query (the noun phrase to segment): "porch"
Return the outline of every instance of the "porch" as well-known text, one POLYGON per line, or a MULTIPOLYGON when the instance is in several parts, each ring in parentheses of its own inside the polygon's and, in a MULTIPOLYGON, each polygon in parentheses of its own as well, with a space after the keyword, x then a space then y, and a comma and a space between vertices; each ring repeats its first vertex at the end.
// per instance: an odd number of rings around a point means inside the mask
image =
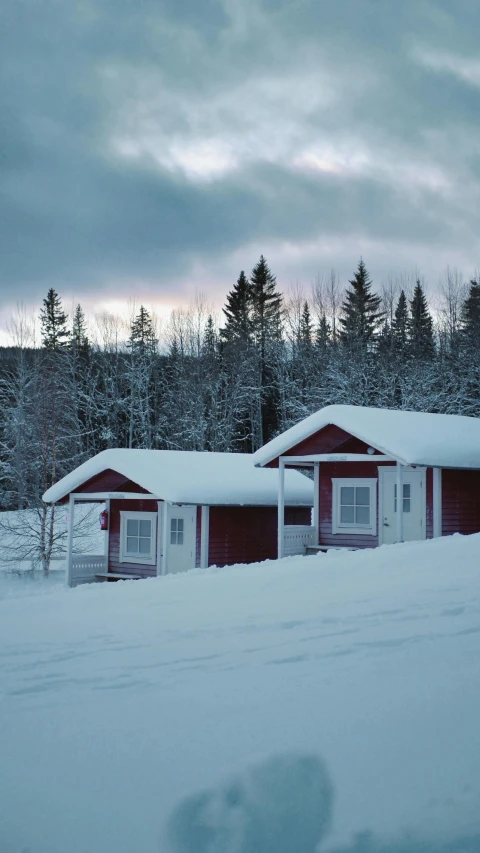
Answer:
POLYGON ((303 544, 303 553, 312 554, 329 550, 354 550, 386 544, 442 536, 442 469, 408 465, 369 446, 366 453, 323 453, 300 455, 283 455, 278 457, 278 537, 277 548, 278 558, 302 552, 294 548, 303 544), (284 481, 286 467, 300 470, 307 468, 313 469, 314 499, 312 526, 300 536, 292 532, 285 522, 284 481), (397 502, 397 495, 403 498, 397 502))

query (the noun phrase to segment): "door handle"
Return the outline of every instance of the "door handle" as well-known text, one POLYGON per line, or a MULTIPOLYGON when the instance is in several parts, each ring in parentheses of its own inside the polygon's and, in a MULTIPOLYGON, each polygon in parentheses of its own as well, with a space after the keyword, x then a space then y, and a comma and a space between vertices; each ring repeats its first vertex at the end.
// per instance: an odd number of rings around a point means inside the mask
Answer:
POLYGON ((384 526, 390 526, 388 522, 386 521, 384 521, 384 526))

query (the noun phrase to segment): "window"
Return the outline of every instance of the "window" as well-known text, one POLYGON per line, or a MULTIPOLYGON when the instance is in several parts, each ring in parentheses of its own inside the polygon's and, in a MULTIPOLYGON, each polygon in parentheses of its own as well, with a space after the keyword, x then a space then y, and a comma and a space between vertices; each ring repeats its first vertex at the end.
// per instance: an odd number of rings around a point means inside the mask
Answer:
POLYGON ((156 561, 156 537, 157 513, 128 512, 120 511, 120 562, 139 563, 154 565, 156 561))
POLYGON ((170 544, 173 545, 184 545, 184 518, 172 518, 171 521, 170 544))
MULTIPOLYGON (((403 485, 403 513, 409 513, 411 508, 411 486, 408 482, 403 485)), ((397 513, 397 486, 395 483, 394 488, 394 512, 397 513)))
POLYGON ((376 505, 377 479, 353 479, 333 478, 332 507, 332 533, 349 533, 371 535, 376 535, 376 505))

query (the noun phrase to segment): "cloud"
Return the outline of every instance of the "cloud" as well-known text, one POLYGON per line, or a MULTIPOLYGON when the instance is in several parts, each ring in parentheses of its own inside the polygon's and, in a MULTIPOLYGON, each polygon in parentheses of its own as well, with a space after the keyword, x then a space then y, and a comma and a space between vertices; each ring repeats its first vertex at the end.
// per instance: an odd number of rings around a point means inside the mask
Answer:
POLYGON ((478 121, 480 74, 475 44, 480 22, 477 2, 460 0, 453 9, 448 0, 406 0, 402 4, 369 0, 343 0, 337 4, 315 0, 139 0, 37 0, 4 0, 0 14, 0 51, 4 76, 0 152, 0 221, 1 285, 3 298, 39 299, 52 284, 66 297, 129 297, 135 291, 166 302, 184 298, 194 284, 221 299, 242 267, 249 269, 263 250, 283 287, 293 279, 311 279, 319 268, 337 267, 345 280, 361 252, 376 278, 407 263, 434 280, 446 262, 463 265, 467 276, 479 263, 480 160, 478 121))

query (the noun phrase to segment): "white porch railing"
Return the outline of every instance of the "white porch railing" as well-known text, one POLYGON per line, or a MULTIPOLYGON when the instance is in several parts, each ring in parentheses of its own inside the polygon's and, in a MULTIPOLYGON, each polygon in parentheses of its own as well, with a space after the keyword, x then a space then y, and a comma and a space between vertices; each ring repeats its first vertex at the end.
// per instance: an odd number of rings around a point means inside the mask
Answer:
POLYGON ((314 544, 315 532, 315 528, 310 525, 285 525, 284 530, 284 556, 288 556, 304 554, 308 545, 314 544))
POLYGON ((80 584, 91 582, 96 580, 96 574, 107 571, 107 560, 105 555, 74 555, 72 558, 70 584, 73 587, 80 584))

